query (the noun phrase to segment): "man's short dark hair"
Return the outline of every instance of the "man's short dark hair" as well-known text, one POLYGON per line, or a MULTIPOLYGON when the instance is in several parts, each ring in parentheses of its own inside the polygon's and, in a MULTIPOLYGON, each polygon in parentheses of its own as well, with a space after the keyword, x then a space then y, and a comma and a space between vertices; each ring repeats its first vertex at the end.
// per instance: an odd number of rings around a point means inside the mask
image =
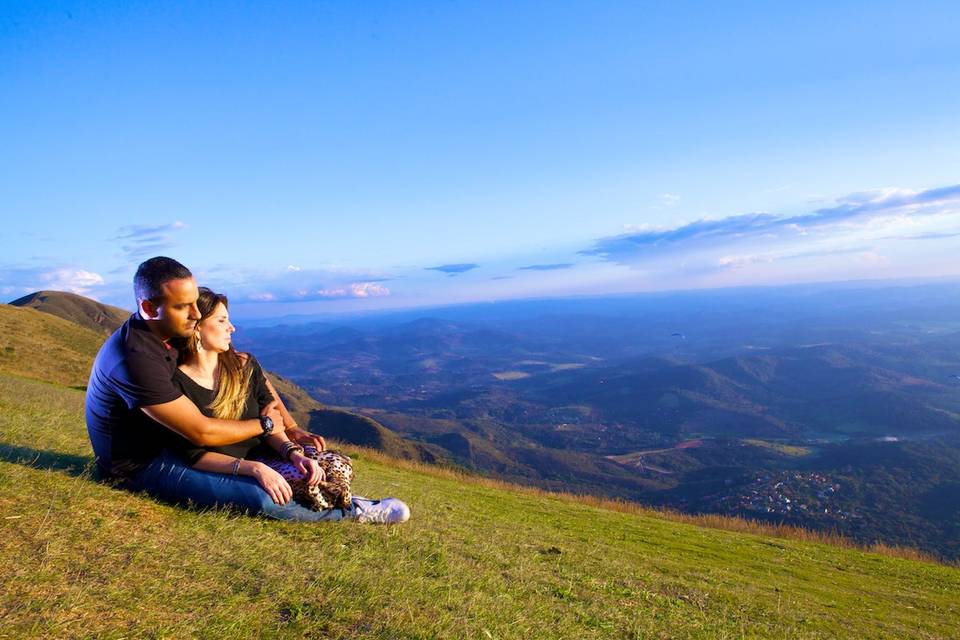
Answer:
POLYGON ((147 260, 140 264, 134 277, 134 291, 138 303, 143 300, 156 300, 163 297, 162 286, 172 280, 191 278, 192 274, 184 265, 168 257, 158 256, 147 260))

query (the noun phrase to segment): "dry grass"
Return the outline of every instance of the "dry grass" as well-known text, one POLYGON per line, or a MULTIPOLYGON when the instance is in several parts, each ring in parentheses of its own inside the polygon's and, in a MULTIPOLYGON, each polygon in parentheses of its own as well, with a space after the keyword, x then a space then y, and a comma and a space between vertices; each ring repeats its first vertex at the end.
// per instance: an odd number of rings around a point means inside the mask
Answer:
POLYGON ((91 462, 82 417, 82 392, 0 375, 0 517, 0 572, 0 638, 384 638, 574 638, 582 640, 617 638, 950 638, 960 623, 960 572, 950 568, 826 545, 726 531, 627 503, 519 487, 461 472, 394 460, 375 451, 344 445, 356 458, 356 492, 373 496, 397 495, 410 503, 415 517, 398 528, 273 522, 220 511, 183 510, 91 482, 85 467, 91 462))
POLYGON ((61 318, 29 308, 20 308, 9 305, 0 305, 0 371, 34 379, 73 386, 85 385, 88 379, 91 363, 103 341, 103 336, 61 318))

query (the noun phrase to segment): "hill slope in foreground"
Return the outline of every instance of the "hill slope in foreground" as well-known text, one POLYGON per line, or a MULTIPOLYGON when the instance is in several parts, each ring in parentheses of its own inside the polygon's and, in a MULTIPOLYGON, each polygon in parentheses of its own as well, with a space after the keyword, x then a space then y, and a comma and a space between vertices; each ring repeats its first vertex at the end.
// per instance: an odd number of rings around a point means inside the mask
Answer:
POLYGON ((0 611, 0 637, 241 637, 524 638, 954 637, 960 621, 960 571, 954 568, 817 543, 706 528, 630 507, 619 510, 570 497, 553 496, 385 458, 371 450, 346 448, 356 459, 357 494, 401 496, 411 504, 414 518, 402 526, 380 527, 347 523, 316 525, 274 522, 217 511, 191 511, 94 483, 89 476, 90 454, 82 415, 83 391, 0 368, 0 611))

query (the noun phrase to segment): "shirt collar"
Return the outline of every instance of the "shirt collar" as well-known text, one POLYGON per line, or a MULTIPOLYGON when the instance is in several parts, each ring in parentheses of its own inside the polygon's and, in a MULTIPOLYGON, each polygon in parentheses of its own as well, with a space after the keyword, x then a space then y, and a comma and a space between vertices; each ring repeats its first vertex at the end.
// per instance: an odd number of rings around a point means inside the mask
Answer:
POLYGON ((150 339, 154 340, 164 347, 168 351, 175 351, 176 349, 170 345, 169 340, 165 341, 161 340, 158 336, 151 331, 146 321, 140 316, 139 312, 137 312, 132 314, 129 321, 131 329, 142 332, 149 335, 149 338, 143 336, 144 339, 150 340, 150 339))

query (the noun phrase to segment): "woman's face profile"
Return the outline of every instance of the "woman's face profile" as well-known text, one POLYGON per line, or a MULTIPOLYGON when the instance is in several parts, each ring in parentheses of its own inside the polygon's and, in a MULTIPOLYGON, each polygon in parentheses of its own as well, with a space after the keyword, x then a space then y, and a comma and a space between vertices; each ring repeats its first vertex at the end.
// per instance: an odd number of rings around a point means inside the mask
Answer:
POLYGON ((199 322, 197 326, 197 331, 203 349, 220 353, 228 350, 231 342, 231 336, 235 329, 229 319, 229 314, 227 309, 222 303, 218 303, 211 314, 199 322))

